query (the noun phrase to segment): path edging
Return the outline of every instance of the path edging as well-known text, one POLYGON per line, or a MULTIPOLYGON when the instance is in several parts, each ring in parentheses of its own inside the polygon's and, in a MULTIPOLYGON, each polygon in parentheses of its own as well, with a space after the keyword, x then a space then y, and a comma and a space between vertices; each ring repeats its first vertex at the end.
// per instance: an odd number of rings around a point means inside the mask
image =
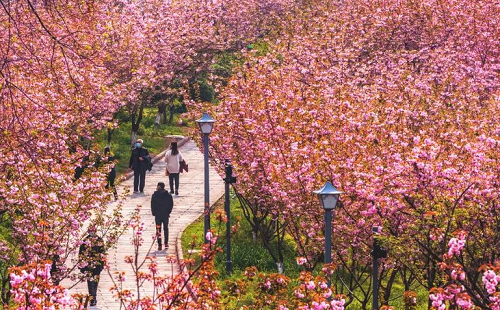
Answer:
MULTIPOLYGON (((178 233, 176 237, 176 244, 175 246, 177 263, 179 267, 180 271, 180 273, 184 273, 184 274, 188 273, 188 271, 185 264, 181 265, 181 261, 184 259, 183 256, 181 237, 186 227, 192 224, 195 220, 192 222, 180 231, 178 233)), ((192 298, 196 301, 197 297, 194 293, 189 282, 186 282, 186 287, 188 291, 192 298)))

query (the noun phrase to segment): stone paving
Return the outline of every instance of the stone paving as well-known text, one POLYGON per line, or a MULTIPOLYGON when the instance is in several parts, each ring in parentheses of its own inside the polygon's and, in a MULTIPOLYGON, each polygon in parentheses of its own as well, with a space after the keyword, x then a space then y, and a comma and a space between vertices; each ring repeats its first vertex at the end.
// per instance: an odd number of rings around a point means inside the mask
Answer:
MULTIPOLYGON (((155 163, 151 172, 146 175, 146 181, 145 194, 129 195, 124 202, 123 211, 125 217, 133 212, 137 205, 142 205, 141 216, 145 224, 144 233, 144 245, 140 250, 140 258, 156 255, 158 257, 159 269, 165 273, 174 274, 180 273, 178 264, 167 263, 166 256, 178 257, 176 252, 176 243, 184 229, 203 214, 204 198, 204 178, 203 155, 194 142, 189 141, 179 149, 189 166, 189 172, 180 174, 180 181, 179 196, 174 196, 174 205, 169 224, 169 250, 157 251, 157 243, 152 244, 152 239, 155 232, 154 218, 151 214, 150 204, 151 196, 155 189, 158 182, 164 182, 168 189, 168 178, 164 174, 166 165, 163 157, 155 163)), ((132 231, 130 230, 120 237, 117 247, 107 254, 111 272, 118 271, 125 271, 127 278, 123 286, 130 289, 136 294, 135 279, 130 265, 124 262, 124 257, 133 254, 135 248, 131 243, 132 231)), ((113 297, 109 289, 113 284, 107 272, 103 270, 98 288, 97 305, 88 309, 120 309, 120 304, 113 297)), ((211 167, 210 172, 210 201, 212 206, 224 194, 224 184, 222 179, 211 167)), ((69 291, 73 293, 88 293, 86 282, 75 283, 65 280, 61 284, 66 287, 75 286, 69 291)), ((123 193, 127 187, 132 194, 133 186, 133 177, 118 185, 118 193, 123 193)), ((151 294, 153 285, 145 285, 140 292, 142 296, 151 294)), ((143 266, 141 270, 147 271, 147 267, 143 266)), ((113 202, 110 207, 116 206, 113 202)))

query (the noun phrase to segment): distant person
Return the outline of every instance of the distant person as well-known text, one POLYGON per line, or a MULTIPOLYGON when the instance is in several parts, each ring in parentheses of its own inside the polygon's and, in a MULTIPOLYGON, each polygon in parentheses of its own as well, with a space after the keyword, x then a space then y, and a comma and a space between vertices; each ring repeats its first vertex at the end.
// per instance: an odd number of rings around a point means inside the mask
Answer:
POLYGON ((61 276, 60 271, 61 273, 60 267, 61 263, 60 261, 60 257, 58 254, 54 254, 52 258, 52 261, 50 273, 52 282, 55 285, 59 285, 61 278, 61 276))
POLYGON ((77 181, 82 176, 85 169, 88 165, 89 160, 89 156, 87 155, 83 157, 80 163, 75 169, 74 177, 74 181, 77 181))
POLYGON ((111 164, 111 169, 107 176, 107 185, 104 187, 107 189, 111 187, 115 200, 118 200, 118 196, 117 191, 115 185, 116 174, 115 163, 115 158, 114 154, 110 151, 110 147, 106 146, 104 149, 104 153, 105 161, 106 161, 111 164))
POLYGON ((104 267, 105 257, 105 251, 103 239, 97 235, 95 227, 91 227, 88 231, 88 235, 84 240, 79 249, 79 263, 81 267, 80 270, 84 275, 87 280, 89 294, 92 298, 90 306, 95 306, 97 303, 97 291, 100 275, 104 267))
POLYGON ((165 249, 168 249, 168 226, 170 213, 172 212, 173 206, 173 199, 170 193, 165 190, 165 184, 162 182, 158 182, 156 190, 153 194, 151 200, 151 209, 152 213, 155 218, 156 229, 156 233, 158 244, 158 250, 161 251, 162 250, 162 246, 161 229, 163 224, 164 234, 164 243, 165 249))
POLYGON ((132 152, 129 164, 129 168, 134 171, 134 194, 140 193, 144 193, 146 170, 151 171, 152 165, 151 158, 147 149, 143 147, 143 139, 138 139, 132 152))
POLYGON ((166 174, 169 178, 170 194, 179 195, 179 175, 181 168, 181 163, 183 159, 182 155, 178 149, 177 142, 171 142, 170 149, 166 152, 165 157, 165 161, 167 165, 166 168, 166 174), (175 188, 175 193, 174 191, 175 188))

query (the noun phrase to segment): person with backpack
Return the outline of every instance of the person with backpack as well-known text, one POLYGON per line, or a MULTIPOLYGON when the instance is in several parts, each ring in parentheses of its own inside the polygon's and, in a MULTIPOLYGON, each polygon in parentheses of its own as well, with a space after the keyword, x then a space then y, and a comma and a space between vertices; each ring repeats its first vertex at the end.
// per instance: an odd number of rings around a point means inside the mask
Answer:
POLYGON ((143 140, 139 138, 136 142, 135 147, 132 151, 131 157, 129 163, 129 169, 132 169, 134 172, 134 194, 140 193, 144 193, 145 182, 146 172, 147 170, 151 171, 152 167, 152 162, 151 157, 147 149, 143 147, 143 140))
POLYGON ((168 175, 169 179, 170 190, 170 194, 174 194, 174 192, 177 197, 179 194, 179 175, 181 171, 181 162, 184 161, 181 153, 178 149, 177 142, 171 142, 170 149, 166 152, 165 157, 165 161, 167 165, 166 168, 166 175, 168 175))
POLYGON ((168 249, 168 226, 170 213, 172 212, 173 206, 173 200, 172 196, 169 192, 165 190, 165 184, 162 182, 158 182, 156 190, 153 194, 151 200, 151 209, 152 213, 155 218, 156 229, 156 233, 158 244, 158 251, 162 251, 162 245, 161 230, 163 224, 164 234, 164 243, 165 249, 168 249))

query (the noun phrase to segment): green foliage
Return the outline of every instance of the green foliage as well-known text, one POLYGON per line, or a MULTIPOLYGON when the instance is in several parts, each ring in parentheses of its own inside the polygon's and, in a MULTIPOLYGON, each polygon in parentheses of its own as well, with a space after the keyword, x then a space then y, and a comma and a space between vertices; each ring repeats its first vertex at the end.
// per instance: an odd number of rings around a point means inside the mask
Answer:
MULTIPOLYGON (((233 272, 238 273, 243 272, 247 266, 258 266, 259 271, 273 273, 277 272, 277 267, 273 260, 259 240, 253 241, 250 225, 243 219, 237 232, 231 236, 231 259, 233 263, 233 272)), ((191 248, 189 246, 194 235, 198 247, 203 243, 203 235, 204 225, 203 218, 200 218, 185 229, 181 240, 183 249, 185 253, 191 248)), ((286 239, 283 245, 284 256, 285 258, 284 265, 285 273, 289 276, 297 276, 301 271, 295 260, 296 253, 295 246, 291 239, 286 239)), ((211 213, 211 228, 219 235, 219 239, 225 250, 226 223, 217 221, 216 211, 211 213)), ((242 209, 237 199, 231 199, 231 225, 237 224, 237 218, 243 218, 242 209)), ((227 276, 225 271, 226 259, 226 253, 222 252, 217 255, 215 259, 215 267, 221 275, 227 276)), ((215 209, 224 213, 223 208, 223 198, 216 204, 215 209)), ((271 245, 276 247, 276 243, 271 245)))
MULTIPOLYGON (((5 248, 3 248, 0 254, 0 309, 2 309, 2 299, 4 299, 9 290, 8 282, 9 280, 9 267, 17 265, 17 258, 19 253, 15 252, 8 253, 4 252, 5 248), (5 255, 9 258, 4 261, 5 255)), ((11 234, 11 220, 6 213, 0 213, 0 248, 5 247, 5 246, 11 249, 16 249, 15 244, 11 234)))
MULTIPOLYGON (((174 121, 171 126, 162 124, 158 126, 154 126, 154 122, 157 114, 157 108, 144 108, 144 115, 138 133, 138 138, 144 139, 144 146, 149 149, 150 154, 154 155, 159 153, 168 147, 165 138, 168 135, 184 135, 185 129, 176 125, 177 115, 174 117, 174 121)), ((132 129, 130 121, 121 123, 118 129, 117 127, 113 133, 110 147, 117 160, 116 168, 118 173, 126 172, 130 157, 131 147, 130 149, 131 139, 131 133, 132 129)), ((107 143, 107 130, 102 130, 96 134, 96 141, 100 150, 103 150, 107 143)), ((125 120, 125 115, 123 114, 118 116, 125 120)))
POLYGON ((199 85, 199 92, 200 100, 206 102, 210 102, 214 101, 215 97, 215 91, 213 87, 214 86, 209 85, 206 81, 202 81, 199 85))
POLYGON ((227 86, 227 81, 233 74, 234 68, 242 64, 244 60, 235 53, 223 52, 215 57, 215 62, 211 68, 215 76, 217 76, 223 86, 227 86))
POLYGON ((269 43, 263 40, 259 40, 252 44, 252 49, 256 50, 258 56, 264 56, 269 53, 270 49, 269 43))
MULTIPOLYGON (((247 267, 256 266, 259 271, 266 274, 276 273, 278 269, 262 244, 258 240, 254 242, 252 237, 250 225, 243 219, 241 207, 238 200, 234 198, 231 201, 231 225, 236 225, 238 218, 242 218, 237 232, 231 238, 231 258, 233 265, 233 273, 229 275, 225 272, 226 256, 226 251, 218 253, 215 259, 215 267, 220 275, 218 282, 222 289, 223 294, 227 295, 225 299, 226 305, 229 309, 253 304, 256 297, 256 291, 249 287, 244 293, 239 295, 238 300, 230 296, 231 292, 245 277, 244 272, 247 267)), ((192 253, 192 257, 199 263, 198 252, 203 241, 204 220, 202 216, 193 223, 187 227, 182 235, 181 241, 185 259, 192 253), (194 239, 196 246, 191 253, 191 245, 194 239)), ((285 260, 284 265, 285 275, 292 279, 291 285, 295 282, 302 270, 297 264, 295 259, 297 255, 295 247, 291 238, 286 237, 283 245, 285 260)), ((225 249, 225 223, 217 220, 217 213, 225 214, 223 208, 224 201, 222 197, 216 204, 211 215, 211 227, 219 236, 219 243, 225 249)), ((389 305, 397 309, 405 309, 404 295, 405 291, 404 286, 398 277, 392 287, 389 305)), ((411 288, 416 294, 417 304, 415 310, 423 310, 427 309, 428 292, 421 286, 411 288)), ((363 309, 362 305, 358 300, 354 300, 347 308, 351 310, 359 310, 363 309)), ((337 293, 342 292, 342 282, 332 280, 332 284, 337 286, 337 293)), ((341 276, 345 281, 349 282, 350 275, 346 273, 341 276)), ((312 275, 317 275, 322 268, 316 268, 312 275)), ((367 305, 367 309, 371 309, 371 298, 367 305)), ((369 282, 364 284, 364 290, 368 289, 369 282)), ((383 290, 378 293, 382 296, 383 290)), ((343 292, 348 293, 344 288, 343 292)))

